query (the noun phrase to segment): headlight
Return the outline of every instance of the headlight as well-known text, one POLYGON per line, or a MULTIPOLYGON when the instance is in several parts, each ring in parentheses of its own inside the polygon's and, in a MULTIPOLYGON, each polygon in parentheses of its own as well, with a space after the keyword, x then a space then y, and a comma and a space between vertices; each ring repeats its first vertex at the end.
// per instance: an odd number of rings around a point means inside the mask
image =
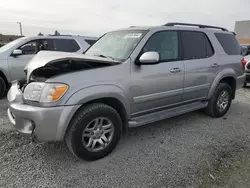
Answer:
POLYGON ((25 100, 35 101, 40 102, 55 102, 59 100, 65 93, 68 89, 68 85, 59 83, 46 83, 34 82, 27 85, 24 91, 24 95, 23 95, 25 100))

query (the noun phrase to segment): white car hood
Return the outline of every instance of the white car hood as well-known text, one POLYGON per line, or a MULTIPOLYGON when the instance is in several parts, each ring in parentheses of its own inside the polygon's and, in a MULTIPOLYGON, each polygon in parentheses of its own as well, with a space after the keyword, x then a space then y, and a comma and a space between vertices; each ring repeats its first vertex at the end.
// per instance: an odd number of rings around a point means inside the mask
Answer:
POLYGON ((114 60, 101 57, 85 55, 83 54, 71 53, 63 52, 45 51, 40 51, 37 55, 33 57, 31 61, 25 66, 24 70, 27 71, 27 81, 28 81, 31 74, 35 69, 42 67, 49 63, 57 62, 63 60, 70 59, 74 59, 87 61, 99 63, 102 63, 117 64, 121 62, 117 61, 114 60))

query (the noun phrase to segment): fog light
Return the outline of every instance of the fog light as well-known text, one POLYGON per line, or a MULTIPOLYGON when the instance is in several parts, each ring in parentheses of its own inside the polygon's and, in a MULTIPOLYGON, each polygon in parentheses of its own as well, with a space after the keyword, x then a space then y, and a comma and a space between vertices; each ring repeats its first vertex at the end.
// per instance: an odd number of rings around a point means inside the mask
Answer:
POLYGON ((33 132, 34 128, 34 123, 31 121, 27 119, 26 119, 24 120, 23 121, 23 126, 22 130, 20 130, 22 133, 27 134, 31 134, 33 132))

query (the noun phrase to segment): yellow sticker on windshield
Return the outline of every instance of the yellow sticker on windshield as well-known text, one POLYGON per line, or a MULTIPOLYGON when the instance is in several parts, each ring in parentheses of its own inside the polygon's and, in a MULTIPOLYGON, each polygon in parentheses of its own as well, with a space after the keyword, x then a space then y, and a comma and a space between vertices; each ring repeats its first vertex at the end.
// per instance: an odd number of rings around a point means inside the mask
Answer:
POLYGON ((130 33, 126 35, 125 34, 124 38, 140 38, 142 34, 143 33, 130 33))

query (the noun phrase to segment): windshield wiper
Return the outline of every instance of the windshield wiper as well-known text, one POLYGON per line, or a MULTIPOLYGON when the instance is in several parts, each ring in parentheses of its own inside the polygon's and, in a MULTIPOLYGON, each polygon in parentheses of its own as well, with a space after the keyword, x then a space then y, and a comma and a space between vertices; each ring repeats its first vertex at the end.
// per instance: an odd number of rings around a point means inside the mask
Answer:
POLYGON ((95 54, 94 56, 103 57, 104 58, 108 58, 114 60, 116 60, 114 58, 110 56, 106 56, 102 54, 97 54, 99 55, 95 54))

